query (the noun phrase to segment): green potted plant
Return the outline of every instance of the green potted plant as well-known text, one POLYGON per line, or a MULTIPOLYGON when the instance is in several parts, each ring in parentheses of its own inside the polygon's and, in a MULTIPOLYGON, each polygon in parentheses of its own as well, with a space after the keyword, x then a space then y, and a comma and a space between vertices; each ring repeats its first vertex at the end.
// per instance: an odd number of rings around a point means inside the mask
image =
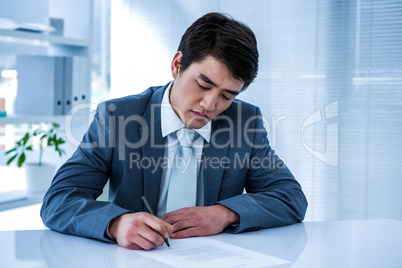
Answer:
POLYGON ((55 164, 43 163, 42 159, 45 147, 53 147, 60 157, 66 152, 60 146, 65 143, 65 140, 57 136, 57 130, 60 126, 56 123, 52 123, 49 128, 49 124, 42 125, 26 133, 21 139, 17 141, 14 147, 4 153, 7 155, 11 155, 7 162, 7 166, 16 160, 17 166, 21 167, 25 164, 26 177, 27 181, 27 188, 29 192, 45 192, 49 186, 56 169, 55 164), (33 163, 25 163, 27 158, 27 153, 34 151, 35 147, 39 148, 39 156, 37 161, 33 163))

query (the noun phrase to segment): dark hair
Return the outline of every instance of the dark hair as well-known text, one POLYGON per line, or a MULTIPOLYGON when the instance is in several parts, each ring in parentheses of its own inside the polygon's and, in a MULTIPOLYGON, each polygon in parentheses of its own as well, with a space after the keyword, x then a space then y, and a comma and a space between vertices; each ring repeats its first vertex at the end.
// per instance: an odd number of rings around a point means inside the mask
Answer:
POLYGON ((182 37, 178 50, 182 52, 183 56, 181 62, 181 71, 183 71, 194 62, 201 62, 207 56, 211 56, 218 60, 227 66, 233 77, 244 82, 243 90, 245 90, 253 81, 257 75, 258 69, 258 55, 257 42, 254 34, 250 28, 244 24, 235 20, 227 15, 213 12, 205 15, 196 20, 186 31, 182 37))

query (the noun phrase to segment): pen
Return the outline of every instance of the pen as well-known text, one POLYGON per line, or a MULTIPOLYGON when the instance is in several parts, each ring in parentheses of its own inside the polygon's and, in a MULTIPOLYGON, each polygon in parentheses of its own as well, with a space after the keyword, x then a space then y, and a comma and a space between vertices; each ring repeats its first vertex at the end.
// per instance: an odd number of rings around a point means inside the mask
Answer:
MULTIPOLYGON (((148 201, 145 196, 141 196, 142 199, 147 209, 151 214, 155 216, 155 214, 150 205, 148 201)), ((164 240, 167 246, 170 248, 170 245, 168 241, 168 238, 164 238, 164 240)))

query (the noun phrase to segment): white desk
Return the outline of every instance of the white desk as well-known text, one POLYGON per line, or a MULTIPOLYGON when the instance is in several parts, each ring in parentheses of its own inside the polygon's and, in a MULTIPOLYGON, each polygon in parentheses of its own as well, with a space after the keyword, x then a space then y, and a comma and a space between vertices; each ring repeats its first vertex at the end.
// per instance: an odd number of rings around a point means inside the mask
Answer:
MULTIPOLYGON (((306 222, 284 227, 269 229, 253 232, 234 235, 228 234, 221 234, 210 238, 289 261, 292 263, 281 267, 373 267, 402 267, 402 221, 392 220, 368 220, 366 221, 340 221, 318 222, 306 222)), ((140 255, 135 251, 128 250, 115 245, 84 238, 66 235, 48 230, 24 230, 26 226, 20 230, 14 231, 8 230, 0 231, 0 267, 145 267, 172 267, 168 265, 140 255)), ((4 220, 0 212, 0 221, 4 220)), ((170 242, 174 246, 175 240, 170 242)), ((39 206, 33 206, 34 210, 39 206)))

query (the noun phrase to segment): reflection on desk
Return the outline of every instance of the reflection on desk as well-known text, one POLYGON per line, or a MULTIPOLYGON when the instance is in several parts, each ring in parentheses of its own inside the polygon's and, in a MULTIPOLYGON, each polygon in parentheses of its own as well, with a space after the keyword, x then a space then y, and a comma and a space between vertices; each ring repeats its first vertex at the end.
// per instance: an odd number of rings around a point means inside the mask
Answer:
MULTIPOLYGON (((305 222, 289 226, 233 235, 229 234, 220 234, 208 238, 289 261, 290 263, 279 267, 401 267, 402 259, 400 252, 402 248, 402 222, 395 220, 370 220, 364 221, 305 222)), ((141 267, 173 267, 155 259, 142 256, 135 251, 122 248, 114 244, 109 244, 90 239, 61 234, 50 230, 34 230, 30 231, 0 231, 0 256, 2 261, 0 267, 141 267)), ((171 240, 173 246, 176 240, 171 240)))

